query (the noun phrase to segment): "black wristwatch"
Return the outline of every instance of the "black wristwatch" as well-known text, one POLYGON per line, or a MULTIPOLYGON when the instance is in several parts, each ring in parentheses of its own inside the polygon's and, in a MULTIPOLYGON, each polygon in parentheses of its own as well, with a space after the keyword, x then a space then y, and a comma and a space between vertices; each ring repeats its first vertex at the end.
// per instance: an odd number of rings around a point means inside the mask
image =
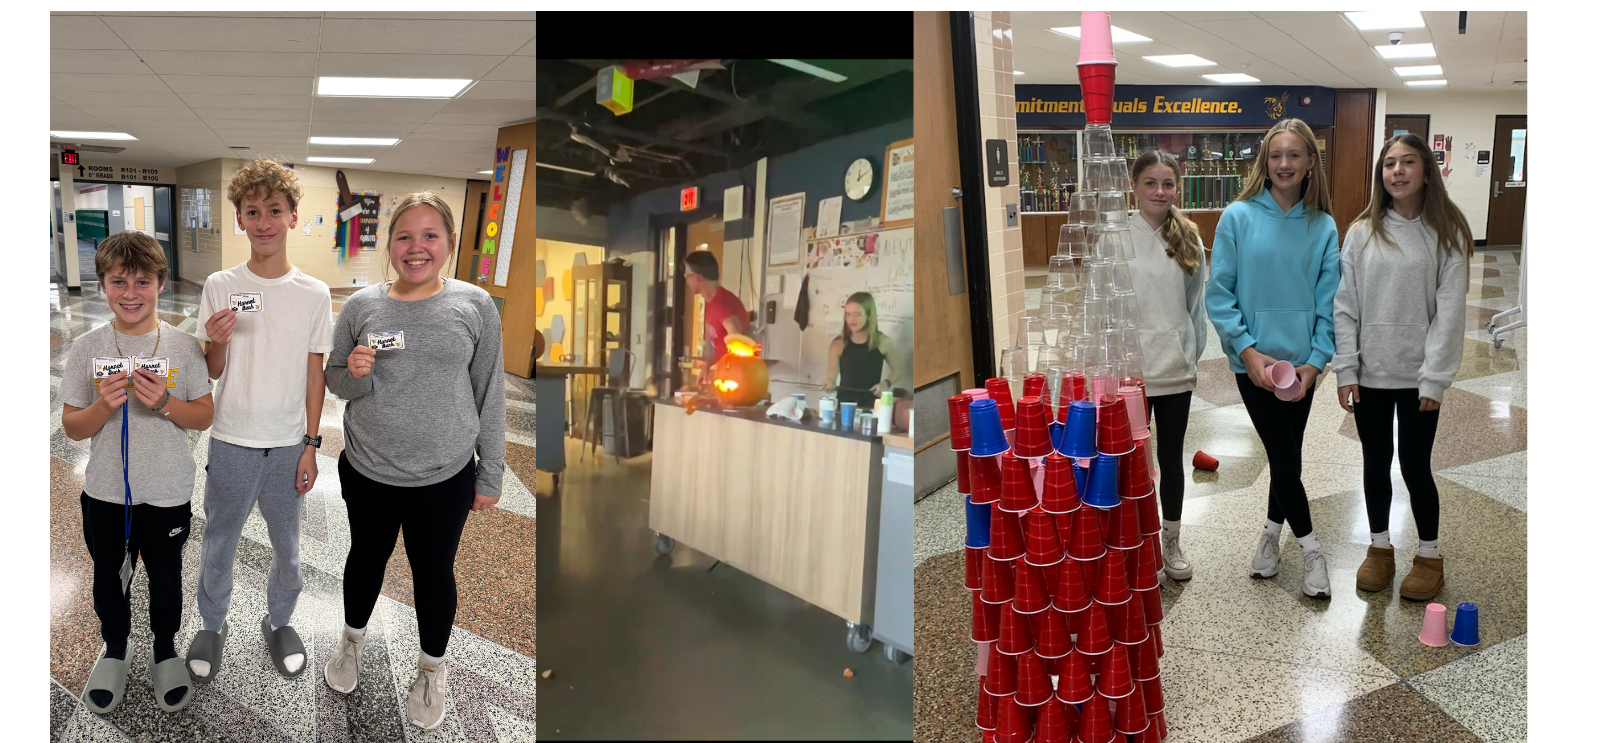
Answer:
POLYGON ((322 442, 322 436, 313 437, 309 436, 303 436, 303 444, 312 446, 319 449, 322 442))

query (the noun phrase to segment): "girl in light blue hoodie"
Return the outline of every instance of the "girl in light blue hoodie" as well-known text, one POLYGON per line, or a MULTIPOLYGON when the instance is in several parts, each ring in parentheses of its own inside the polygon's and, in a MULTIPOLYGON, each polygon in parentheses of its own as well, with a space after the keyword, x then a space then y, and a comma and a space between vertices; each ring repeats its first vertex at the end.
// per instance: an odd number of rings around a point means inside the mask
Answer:
POLYGON ((1302 446, 1317 378, 1335 353, 1333 305, 1340 278, 1339 234, 1329 211, 1331 203, 1326 177, 1311 129, 1302 121, 1290 118, 1269 129, 1248 180, 1237 201, 1225 208, 1216 232, 1206 307, 1234 372, 1241 396, 1266 451, 1271 475, 1267 521, 1250 571, 1253 578, 1270 578, 1278 573, 1282 525, 1287 518, 1302 549, 1305 571, 1301 591, 1314 598, 1330 597, 1325 558, 1312 526, 1307 496, 1301 480, 1302 446), (1281 359, 1293 365, 1303 391, 1288 401, 1280 400, 1266 370, 1281 359))

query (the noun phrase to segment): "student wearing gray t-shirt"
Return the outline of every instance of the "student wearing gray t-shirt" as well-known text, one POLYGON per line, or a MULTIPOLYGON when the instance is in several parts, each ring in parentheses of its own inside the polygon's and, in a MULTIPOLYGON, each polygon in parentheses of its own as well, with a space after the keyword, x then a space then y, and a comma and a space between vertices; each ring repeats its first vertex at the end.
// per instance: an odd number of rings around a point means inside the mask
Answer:
POLYGON ((424 729, 433 729, 443 720, 447 646, 457 604, 453 561, 469 512, 494 507, 500 496, 505 454, 503 366, 499 312, 484 289, 440 276, 456 245, 451 210, 438 196, 425 192, 404 196, 393 208, 387 251, 396 279, 358 291, 343 306, 336 326, 326 374, 328 389, 345 400, 344 442, 338 468, 351 531, 351 545, 343 577, 345 628, 324 671, 329 687, 348 694, 358 682, 360 649, 398 534, 403 530, 412 573, 421 653, 420 667, 407 704, 407 718, 424 729))
POLYGON ((163 711, 177 712, 192 699, 192 685, 174 644, 182 613, 182 550, 189 536, 190 500, 195 481, 195 466, 186 431, 210 428, 213 412, 210 384, 198 340, 157 318, 155 310, 168 265, 156 240, 135 230, 109 236, 98 248, 95 261, 100 286, 115 317, 73 342, 59 389, 64 431, 73 440, 91 439, 81 503, 85 542, 93 562, 92 595, 105 644, 81 696, 90 710, 105 715, 122 703, 128 669, 131 610, 123 568, 142 561, 148 578, 153 646, 148 657, 156 700, 163 711))

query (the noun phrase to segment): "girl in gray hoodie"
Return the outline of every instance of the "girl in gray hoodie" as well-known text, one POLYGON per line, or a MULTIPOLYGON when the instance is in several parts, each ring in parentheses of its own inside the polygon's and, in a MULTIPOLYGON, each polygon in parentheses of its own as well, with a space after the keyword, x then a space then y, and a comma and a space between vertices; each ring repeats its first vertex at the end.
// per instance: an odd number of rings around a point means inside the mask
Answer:
POLYGON ((1441 402, 1459 367, 1463 353, 1465 302, 1473 234, 1462 212, 1451 202, 1427 145, 1414 133, 1389 138, 1377 160, 1369 204, 1349 229, 1341 252, 1342 278, 1335 300, 1336 353, 1332 360, 1341 407, 1354 414, 1363 449, 1365 497, 1372 543, 1357 576, 1357 588, 1374 592, 1388 586, 1396 569, 1388 528, 1392 491, 1389 468, 1395 454, 1392 433, 1397 417, 1399 458, 1420 540, 1413 566, 1399 588, 1403 597, 1415 600, 1433 599, 1443 584, 1443 561, 1438 549, 1439 499, 1430 464, 1441 402))

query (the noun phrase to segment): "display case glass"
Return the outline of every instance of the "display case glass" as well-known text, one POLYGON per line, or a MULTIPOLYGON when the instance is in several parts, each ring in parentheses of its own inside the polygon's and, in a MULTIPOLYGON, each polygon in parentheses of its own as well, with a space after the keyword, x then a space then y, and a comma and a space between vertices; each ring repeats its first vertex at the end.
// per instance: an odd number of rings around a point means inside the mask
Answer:
POLYGON ((1026 213, 1066 211, 1070 195, 1076 191, 1079 178, 1078 132, 1060 131, 1030 131, 1018 133, 1018 152, 1021 208, 1026 213))

